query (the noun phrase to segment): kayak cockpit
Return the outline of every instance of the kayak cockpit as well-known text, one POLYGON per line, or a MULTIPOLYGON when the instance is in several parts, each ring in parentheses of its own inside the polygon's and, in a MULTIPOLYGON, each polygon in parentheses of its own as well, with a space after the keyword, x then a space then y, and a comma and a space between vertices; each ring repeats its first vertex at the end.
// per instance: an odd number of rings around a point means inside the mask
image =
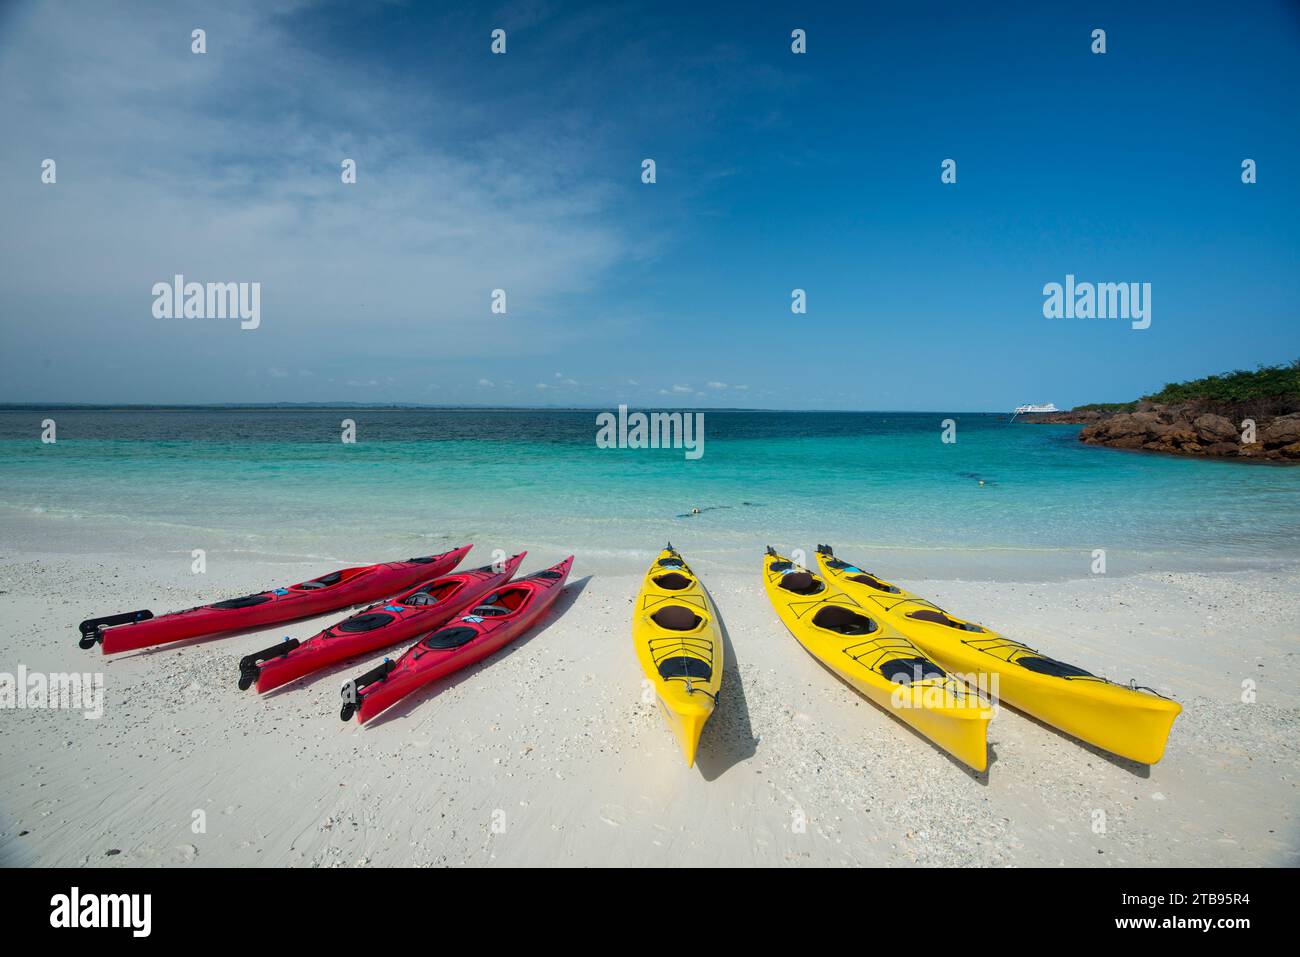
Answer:
POLYGON ((883 581, 868 573, 860 572, 859 573, 846 575, 847 580, 863 584, 880 591, 892 594, 897 594, 901 591, 898 587, 883 581))
POLYGON ((910 612, 905 616, 911 619, 938 624, 959 630, 977 632, 985 631, 981 626, 966 623, 952 618, 945 613, 938 609, 922 609, 910 612))
POLYGON ((291 586, 288 590, 295 591, 312 591, 335 587, 355 577, 364 572, 372 570, 373 566, 364 566, 339 570, 321 577, 291 586))
POLYGON ((694 582, 685 575, 677 572, 671 572, 659 576, 653 579, 654 584, 666 590, 675 591, 682 590, 690 587, 694 582))
POLYGON ((842 606, 828 604, 817 611, 812 620, 815 626, 846 636, 858 636, 870 634, 877 630, 878 626, 872 619, 842 606))
POLYGON ((530 589, 519 587, 512 587, 493 594, 472 609, 468 614, 468 618, 475 618, 502 617, 518 611, 531 593, 530 589))
POLYGON ((456 592, 461 590, 465 583, 465 579, 456 579, 437 583, 431 587, 422 586, 395 600, 396 604, 420 607, 434 605, 444 601, 456 592))
POLYGON ((665 630, 679 632, 687 632, 696 630, 704 623, 704 619, 687 607, 679 605, 667 605, 651 615, 650 619, 661 628, 665 630))
MULTIPOLYGON (((808 572, 791 570, 783 574, 778 584, 782 589, 801 595, 813 595, 825 590, 825 585, 820 579, 808 572)), ((772 563, 775 571, 775 565, 780 563, 772 563)))

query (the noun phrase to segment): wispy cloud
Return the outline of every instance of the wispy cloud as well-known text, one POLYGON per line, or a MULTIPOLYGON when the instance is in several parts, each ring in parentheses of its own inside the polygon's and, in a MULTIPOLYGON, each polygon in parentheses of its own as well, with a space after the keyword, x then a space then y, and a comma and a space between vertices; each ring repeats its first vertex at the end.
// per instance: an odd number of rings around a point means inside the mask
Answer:
POLYGON ((627 244, 603 214, 608 187, 583 173, 584 161, 574 142, 525 122, 508 135, 471 136, 510 124, 514 105, 499 93, 490 111, 465 98, 469 83, 452 92, 394 80, 370 61, 352 62, 308 41, 299 19, 311 4, 139 4, 123 7, 79 6, 73 18, 57 4, 11 9, 0 45, 0 162, 8 172, 0 181, 0 201, 11 224, 1 237, 9 313, 42 318, 8 329, 0 367, 9 397, 29 396, 50 383, 31 360, 57 339, 66 398, 220 398, 232 368, 242 372, 250 354, 289 349, 306 365, 337 374, 381 372, 426 379, 430 360, 523 354, 583 332, 558 306, 574 291, 589 289, 623 254, 627 244), (150 317, 150 286, 179 272, 199 281, 256 281, 262 284, 262 326, 254 333, 150 317), (133 395, 120 377, 92 376, 106 343, 133 357, 133 395), (494 288, 507 289, 511 312, 495 321, 496 336, 480 335, 494 288), (208 54, 190 53, 190 30, 199 23, 207 30, 208 54), (39 161, 48 156, 58 163, 58 184, 41 186, 39 161), (357 161, 356 185, 339 181, 343 159, 357 161), (523 325, 549 336, 500 334, 523 325), (72 394, 98 383, 96 394, 72 394))

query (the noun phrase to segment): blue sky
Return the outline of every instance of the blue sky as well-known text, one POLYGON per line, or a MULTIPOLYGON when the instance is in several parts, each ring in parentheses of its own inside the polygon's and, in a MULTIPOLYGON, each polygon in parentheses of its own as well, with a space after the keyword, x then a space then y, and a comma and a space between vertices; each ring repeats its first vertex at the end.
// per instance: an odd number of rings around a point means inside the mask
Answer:
POLYGON ((0 11, 0 256, 0 401, 183 402, 315 401, 951 410, 1002 410, 1026 401, 1080 402, 1128 399, 1173 380, 1300 357, 1300 14, 1294 4, 1000 4, 995 13, 962 3, 762 11, 761 5, 512 3, 440 9, 431 5, 273 4, 9 4, 0 11), (262 326, 249 332, 228 321, 154 319, 151 287, 180 271, 190 280, 261 282, 262 326), (1152 325, 1042 318, 1042 287, 1070 273, 1082 280, 1152 283, 1152 325), (807 289, 808 314, 790 314, 791 289, 807 289), (358 161, 357 185, 339 183, 342 158, 358 161), (507 55, 489 54, 490 31, 507 30, 507 55), (507 290, 507 316, 489 313, 492 289, 507 290), (790 53, 792 28, 807 30, 808 54, 790 53), (1240 183, 1242 159, 1258 161, 1259 183, 1240 183), (189 52, 194 27, 207 30, 207 54, 189 52), (658 183, 639 182, 644 157, 656 159, 658 183), (57 160, 58 183, 39 182, 44 158, 57 160), (1089 52, 1095 27, 1107 30, 1107 54, 1089 52), (957 184, 940 183, 940 163, 957 160, 957 184))

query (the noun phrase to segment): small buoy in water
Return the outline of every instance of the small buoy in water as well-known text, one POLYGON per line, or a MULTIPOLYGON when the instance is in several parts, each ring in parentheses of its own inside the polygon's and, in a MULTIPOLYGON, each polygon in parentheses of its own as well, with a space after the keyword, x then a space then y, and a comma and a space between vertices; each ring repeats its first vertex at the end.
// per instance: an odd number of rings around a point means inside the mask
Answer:
POLYGON ((979 486, 983 487, 985 484, 984 480, 979 480, 979 486))
POLYGON ((698 507, 694 507, 691 511, 692 514, 699 514, 701 513, 699 508, 698 507))

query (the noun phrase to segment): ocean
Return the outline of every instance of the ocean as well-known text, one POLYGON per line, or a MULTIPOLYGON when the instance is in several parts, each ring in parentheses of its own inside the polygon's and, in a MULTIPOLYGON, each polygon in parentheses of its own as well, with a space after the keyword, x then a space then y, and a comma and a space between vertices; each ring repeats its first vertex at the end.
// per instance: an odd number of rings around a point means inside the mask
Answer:
POLYGON ((1177 458, 1083 446, 1074 427, 1009 423, 1005 415, 704 410, 704 455, 693 461, 680 449, 598 448, 596 410, 187 409, 0 411, 0 527, 8 528, 2 548, 191 551, 366 562, 431 552, 466 541, 511 552, 526 547, 542 558, 576 552, 584 573, 643 570, 648 555, 669 540, 693 561, 756 569, 764 545, 811 554, 823 542, 881 574, 912 578, 1041 579, 1088 576, 1103 549, 1107 574, 1271 566, 1300 558, 1300 468, 1177 458), (41 422, 55 419, 57 442, 41 443, 41 422), (356 443, 340 441, 344 418, 356 421, 356 443), (956 421, 955 443, 942 442, 943 419, 956 421))

